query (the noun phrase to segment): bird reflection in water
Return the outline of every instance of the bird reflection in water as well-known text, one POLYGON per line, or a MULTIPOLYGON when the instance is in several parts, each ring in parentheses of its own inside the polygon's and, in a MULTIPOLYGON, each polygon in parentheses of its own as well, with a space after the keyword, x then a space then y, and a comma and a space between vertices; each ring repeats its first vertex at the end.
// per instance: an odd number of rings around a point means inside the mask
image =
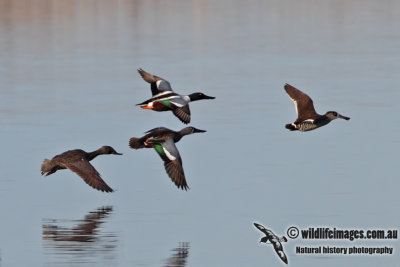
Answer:
POLYGON ((174 254, 171 255, 166 261, 165 267, 185 267, 187 263, 187 258, 189 254, 190 243, 188 242, 180 242, 178 247, 173 249, 174 254))
POLYGON ((43 232, 44 247, 48 250, 48 254, 55 256, 64 262, 72 262, 89 263, 98 262, 99 257, 109 263, 115 261, 117 257, 116 252, 117 235, 113 233, 102 233, 102 224, 107 221, 113 210, 112 206, 102 207, 90 212, 81 220, 71 220, 45 219, 42 226, 43 232), (63 225, 74 223, 74 226, 68 227, 63 225))

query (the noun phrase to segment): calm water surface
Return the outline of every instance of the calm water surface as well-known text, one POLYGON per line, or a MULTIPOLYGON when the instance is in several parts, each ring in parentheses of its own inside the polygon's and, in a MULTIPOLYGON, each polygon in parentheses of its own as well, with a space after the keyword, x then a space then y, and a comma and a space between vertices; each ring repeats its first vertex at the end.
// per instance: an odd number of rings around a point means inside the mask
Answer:
MULTIPOLYGON (((283 266, 271 246, 257 244, 262 235, 252 224, 255 220, 281 236, 293 225, 303 229, 320 226, 347 229, 397 229, 400 223, 398 164, 400 113, 400 33, 399 29, 400 5, 399 1, 311 1, 74 1, 60 0, 10 1, 0 1, 0 133, 2 149, 0 166, 0 266, 283 266), (208 133, 187 136, 178 144, 190 190, 186 192, 177 189, 165 174, 163 164, 153 150, 130 150, 128 139, 160 125, 179 131, 184 125, 170 113, 158 113, 140 109, 134 105, 151 97, 149 87, 135 71, 139 67, 169 80, 176 91, 183 94, 201 91, 217 99, 191 103, 192 125, 208 133), (124 156, 103 156, 93 160, 93 164, 116 193, 108 194, 91 189, 74 173, 64 170, 45 178, 40 176, 40 165, 43 160, 70 149, 79 148, 91 151, 103 145, 111 145, 124 156), (288 132, 283 126, 295 120, 295 109, 282 87, 287 82, 307 92, 313 99, 317 111, 335 110, 350 117, 350 121, 338 120, 318 130, 306 133, 288 132)), ((393 266, 399 263, 399 240, 313 241, 290 239, 283 247, 292 266, 393 266), (295 246, 393 246, 395 255, 297 255, 295 246)))

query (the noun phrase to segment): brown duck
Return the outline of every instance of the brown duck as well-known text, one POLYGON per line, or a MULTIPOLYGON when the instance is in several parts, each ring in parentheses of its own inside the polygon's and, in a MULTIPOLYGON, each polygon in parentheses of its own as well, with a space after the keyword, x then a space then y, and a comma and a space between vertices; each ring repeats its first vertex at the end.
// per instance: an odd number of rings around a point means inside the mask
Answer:
POLYGON ((350 120, 350 118, 342 115, 335 111, 329 111, 322 115, 318 114, 315 110, 312 99, 309 96, 298 89, 286 83, 284 87, 287 93, 294 103, 297 114, 297 118, 295 122, 285 125, 285 129, 286 128, 292 131, 298 130, 301 131, 310 131, 325 125, 338 118, 346 120, 350 120))
POLYGON ((52 158, 51 160, 47 159, 44 160, 41 166, 41 174, 47 176, 54 173, 58 170, 65 169, 69 169, 79 175, 87 184, 96 189, 105 192, 113 192, 113 189, 108 186, 101 177, 95 168, 91 165, 89 161, 90 161, 99 155, 108 154, 123 155, 115 151, 112 147, 108 146, 102 146, 102 147, 92 152, 86 152, 80 149, 70 150, 63 153, 52 158))

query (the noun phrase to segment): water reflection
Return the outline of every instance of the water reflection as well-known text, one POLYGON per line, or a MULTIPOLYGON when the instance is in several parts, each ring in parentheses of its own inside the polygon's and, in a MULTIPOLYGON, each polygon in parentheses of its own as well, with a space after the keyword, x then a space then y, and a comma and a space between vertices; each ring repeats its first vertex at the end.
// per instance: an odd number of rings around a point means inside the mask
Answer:
POLYGON ((172 251, 174 252, 166 261, 166 265, 163 266, 167 267, 182 267, 186 266, 187 262, 187 258, 189 254, 190 243, 188 242, 180 242, 178 247, 173 249, 172 251))
POLYGON ((111 263, 116 261, 117 241, 117 234, 104 232, 101 225, 109 220, 113 210, 113 206, 105 206, 90 212, 81 220, 49 219, 45 219, 42 226, 43 232, 44 247, 50 257, 50 264, 61 261, 65 263, 87 263, 104 262, 111 263), (73 224, 72 228, 67 225, 73 224), (53 257, 56 259, 51 259, 53 257))

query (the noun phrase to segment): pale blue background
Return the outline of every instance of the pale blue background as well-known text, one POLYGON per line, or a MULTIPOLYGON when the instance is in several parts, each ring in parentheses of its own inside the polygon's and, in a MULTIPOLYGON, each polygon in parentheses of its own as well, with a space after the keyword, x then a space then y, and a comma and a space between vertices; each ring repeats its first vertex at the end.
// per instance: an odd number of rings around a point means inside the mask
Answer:
MULTIPOLYGON (((391 229, 399 227, 399 183, 400 79, 400 2, 367 0, 351 1, 272 1, 71 1, 65 0, 7 1, 0 1, 0 130, 1 146, 0 175, 0 266, 69 266, 74 262, 81 266, 163 266, 182 241, 190 244, 186 266, 283 266, 271 246, 257 244, 262 234, 251 225, 256 220, 282 236, 292 224, 302 228, 325 226, 349 229, 391 229), (128 139, 160 125, 179 131, 184 125, 170 113, 159 113, 143 110, 134 105, 151 96, 149 87, 135 71, 139 67, 169 80, 176 91, 183 94, 201 91, 217 99, 191 103, 192 125, 208 132, 185 137, 178 144, 190 190, 186 192, 177 189, 166 175, 161 161, 152 149, 135 151, 128 148, 128 139), (73 148, 93 150, 103 145, 111 145, 124 156, 104 156, 94 159, 93 164, 116 193, 106 194, 93 190, 71 171, 60 171, 47 178, 40 177, 40 165, 43 159, 73 148), (60 249, 58 242, 43 239, 42 225, 52 222, 72 227, 86 215, 103 206, 113 206, 112 212, 97 229, 98 241, 84 244, 87 254, 60 249), (295 107, 282 88, 286 82, 296 86, 313 97, 318 112, 334 110, 351 117, 350 121, 339 120, 309 133, 289 132, 283 126, 295 120, 295 107)), ((396 250, 393 256, 300 256, 295 254, 295 246, 311 244, 297 239, 283 244, 291 266, 395 266, 399 261, 399 241, 382 241, 328 242, 328 245, 391 246, 396 250)), ((316 240, 310 245, 324 245, 316 240)))

